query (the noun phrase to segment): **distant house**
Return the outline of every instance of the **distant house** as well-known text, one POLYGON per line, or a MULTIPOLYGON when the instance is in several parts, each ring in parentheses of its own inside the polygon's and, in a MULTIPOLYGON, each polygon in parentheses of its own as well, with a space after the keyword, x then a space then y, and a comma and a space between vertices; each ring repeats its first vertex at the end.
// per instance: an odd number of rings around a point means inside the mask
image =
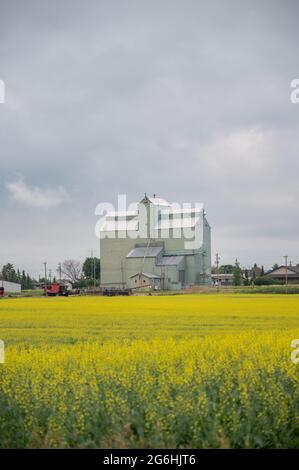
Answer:
POLYGON ((138 289, 143 290, 151 290, 160 289, 161 287, 161 276, 153 273, 149 273, 141 272, 143 273, 138 273, 130 277, 129 282, 129 287, 138 289))
POLYGON ((234 275, 232 273, 222 274, 224 273, 221 273, 217 274, 211 274, 213 285, 217 286, 218 285, 225 285, 223 286, 229 285, 233 285, 233 279, 234 275))
POLYGON ((282 265, 277 268, 266 273, 265 276, 266 277, 284 282, 287 275, 288 283, 299 283, 299 264, 298 264, 294 266, 290 265, 286 267, 282 265))
POLYGON ((21 284, 10 282, 4 280, 0 280, 0 287, 3 287, 5 293, 10 293, 21 292, 21 284))

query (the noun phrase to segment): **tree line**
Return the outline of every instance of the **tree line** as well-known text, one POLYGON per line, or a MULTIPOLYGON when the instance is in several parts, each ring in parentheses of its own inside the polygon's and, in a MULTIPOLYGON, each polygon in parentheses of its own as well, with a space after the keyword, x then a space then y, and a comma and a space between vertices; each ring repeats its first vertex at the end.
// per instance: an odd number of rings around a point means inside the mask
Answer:
POLYGON ((0 271, 0 279, 9 282, 21 284, 22 290, 32 289, 37 286, 46 282, 67 281, 71 282, 74 287, 87 287, 93 285, 99 285, 100 281, 100 259, 95 257, 87 257, 83 263, 76 260, 65 260, 64 262, 60 263, 56 270, 57 275, 52 277, 49 269, 46 280, 45 277, 41 277, 37 280, 32 277, 24 270, 16 269, 12 263, 5 264, 0 271))
POLYGON ((35 279, 31 278, 31 276, 23 270, 21 272, 19 269, 15 269, 12 263, 6 263, 2 268, 0 272, 0 279, 8 282, 12 282, 16 283, 21 284, 21 288, 24 290, 29 289, 33 289, 34 286, 36 282, 35 279))
POLYGON ((78 288, 87 287, 93 285, 99 285, 101 277, 101 266, 100 259, 96 257, 87 257, 83 263, 79 261, 70 259, 63 262, 57 270, 58 273, 62 275, 64 279, 72 283, 74 287, 80 287, 78 288))
MULTIPOLYGON (((219 274, 233 274, 232 284, 236 286, 241 285, 248 285, 253 284, 260 285, 264 284, 279 283, 276 280, 263 277, 265 273, 263 266, 258 266, 255 262, 252 268, 248 268, 242 269, 238 260, 236 258, 235 264, 228 264, 219 266, 218 270, 219 274)), ((217 267, 213 266, 212 271, 213 274, 217 274, 217 267)), ((272 270, 279 268, 278 264, 273 264, 272 270)))

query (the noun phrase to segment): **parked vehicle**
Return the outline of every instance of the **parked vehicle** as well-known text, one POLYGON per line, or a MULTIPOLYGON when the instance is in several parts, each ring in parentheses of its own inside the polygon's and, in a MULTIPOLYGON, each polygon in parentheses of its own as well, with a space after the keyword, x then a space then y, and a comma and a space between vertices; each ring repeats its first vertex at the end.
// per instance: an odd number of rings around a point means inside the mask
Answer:
POLYGON ((46 290, 44 287, 44 294, 48 296, 67 296, 65 297, 72 295, 80 295, 81 293, 80 289, 71 289, 66 285, 62 283, 58 282, 56 282, 49 285, 48 284, 46 290))
POLYGON ((103 292, 102 290, 102 295, 105 296, 128 296, 132 294, 132 289, 128 288, 117 288, 111 287, 109 288, 104 288, 103 292))
POLYGON ((63 284, 56 282, 55 282, 45 288, 45 295, 50 296, 68 296, 69 294, 68 288, 63 284))

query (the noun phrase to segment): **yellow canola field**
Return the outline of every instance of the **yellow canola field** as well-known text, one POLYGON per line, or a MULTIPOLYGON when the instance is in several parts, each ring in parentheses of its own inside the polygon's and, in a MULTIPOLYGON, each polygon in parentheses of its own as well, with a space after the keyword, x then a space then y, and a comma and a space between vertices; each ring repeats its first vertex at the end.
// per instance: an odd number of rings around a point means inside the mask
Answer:
POLYGON ((0 304, 0 337, 5 343, 5 363, 0 365, 0 447, 209 447, 299 447, 299 365, 291 361, 291 341, 299 336, 299 295, 221 295, 204 295, 115 298, 94 297, 41 299, 1 299, 0 304))

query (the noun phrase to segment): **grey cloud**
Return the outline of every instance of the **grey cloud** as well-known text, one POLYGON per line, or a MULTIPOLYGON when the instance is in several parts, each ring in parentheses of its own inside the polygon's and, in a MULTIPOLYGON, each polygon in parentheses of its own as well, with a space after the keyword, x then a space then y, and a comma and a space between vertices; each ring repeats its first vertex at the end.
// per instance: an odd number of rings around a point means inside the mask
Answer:
MULTIPOLYGON (((154 192, 174 201, 204 201, 213 229, 213 247, 227 258, 238 257, 243 264, 257 261, 257 244, 261 263, 272 263, 287 251, 299 262, 299 253, 293 241, 298 232, 294 200, 298 199, 297 179, 298 169, 298 125, 299 107, 290 103, 290 81, 299 76, 297 56, 298 30, 298 1, 211 1, 120 2, 96 1, 11 1, 1 5, 0 33, 1 45, 0 78, 5 80, 7 100, 0 108, 0 191, 5 217, 5 229, 1 231, 6 251, 36 272, 44 254, 50 259, 85 256, 86 250, 99 248, 93 232, 95 205, 101 201, 115 201, 117 193, 126 193, 132 202, 146 191, 154 192), (17 179, 21 173, 30 188, 66 188, 73 203, 49 208, 41 229, 40 208, 18 209, 6 190, 8 183, 17 179), (16 227, 26 221, 30 222, 23 243, 17 239, 16 227), (60 225, 56 244, 53 229, 56 219, 60 225), (23 258, 24 244, 30 256, 23 258)), ((1 253, 0 264, 8 258, 1 253)))
POLYGON ((7 183, 7 188, 11 195, 14 201, 26 207, 33 208, 38 208, 47 209, 51 207, 57 207, 62 204, 71 202, 70 196, 67 192, 64 187, 60 186, 56 188, 42 187, 31 187, 25 183, 25 181, 21 178, 17 180, 7 183))

